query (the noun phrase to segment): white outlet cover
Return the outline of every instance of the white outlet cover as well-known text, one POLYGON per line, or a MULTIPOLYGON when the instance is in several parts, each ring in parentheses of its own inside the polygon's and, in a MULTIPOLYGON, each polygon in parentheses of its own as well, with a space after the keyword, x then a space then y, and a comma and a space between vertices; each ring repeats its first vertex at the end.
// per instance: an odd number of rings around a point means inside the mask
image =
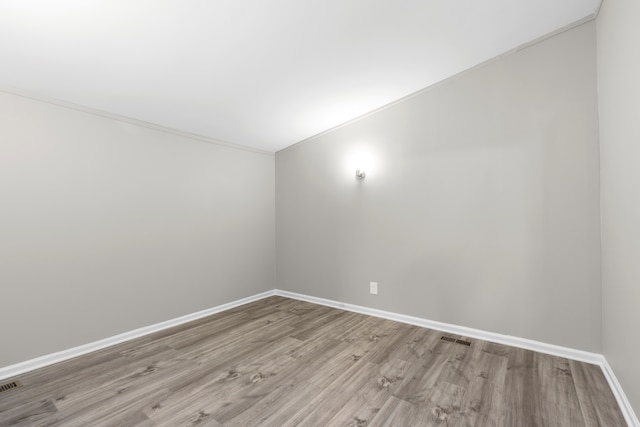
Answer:
POLYGON ((378 293, 378 283, 376 282, 370 282, 370 293, 373 294, 377 295, 378 293))

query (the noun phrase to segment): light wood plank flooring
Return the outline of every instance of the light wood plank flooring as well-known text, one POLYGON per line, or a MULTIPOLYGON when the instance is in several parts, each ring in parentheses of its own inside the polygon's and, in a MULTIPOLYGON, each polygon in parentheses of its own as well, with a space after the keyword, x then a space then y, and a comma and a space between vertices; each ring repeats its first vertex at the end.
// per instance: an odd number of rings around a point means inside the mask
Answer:
POLYGON ((280 297, 273 297, 20 376, 22 387, 0 393, 0 426, 354 426, 625 426, 624 419, 599 367, 498 344, 470 339, 472 347, 442 341, 440 332, 280 297))

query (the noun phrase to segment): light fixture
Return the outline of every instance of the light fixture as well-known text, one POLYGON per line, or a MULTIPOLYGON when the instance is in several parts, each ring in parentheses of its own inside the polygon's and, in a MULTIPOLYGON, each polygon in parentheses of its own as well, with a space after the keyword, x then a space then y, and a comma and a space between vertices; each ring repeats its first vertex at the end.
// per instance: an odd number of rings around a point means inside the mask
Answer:
POLYGON ((373 154, 368 144, 362 144, 350 148, 345 157, 345 168, 344 170, 346 179, 353 179, 354 170, 356 180, 360 181, 364 180, 367 174, 371 175, 372 171, 377 175, 373 154))

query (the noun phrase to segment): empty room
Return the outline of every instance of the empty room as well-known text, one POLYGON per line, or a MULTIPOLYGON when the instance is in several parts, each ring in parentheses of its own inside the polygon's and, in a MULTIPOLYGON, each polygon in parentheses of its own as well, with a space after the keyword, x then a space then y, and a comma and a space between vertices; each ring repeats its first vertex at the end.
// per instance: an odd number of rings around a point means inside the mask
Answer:
POLYGON ((0 426, 640 426, 640 339, 640 99, 640 3, 633 0, 494 0, 156 1, 2 0, 0 10, 0 426))

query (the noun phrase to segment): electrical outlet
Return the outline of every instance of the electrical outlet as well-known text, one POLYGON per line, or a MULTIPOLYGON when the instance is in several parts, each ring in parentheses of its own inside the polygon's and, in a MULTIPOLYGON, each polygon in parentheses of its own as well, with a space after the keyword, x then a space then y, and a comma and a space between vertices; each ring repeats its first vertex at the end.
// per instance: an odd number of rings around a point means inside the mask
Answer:
POLYGON ((370 294, 378 295, 378 283, 376 282, 370 282, 370 294))

